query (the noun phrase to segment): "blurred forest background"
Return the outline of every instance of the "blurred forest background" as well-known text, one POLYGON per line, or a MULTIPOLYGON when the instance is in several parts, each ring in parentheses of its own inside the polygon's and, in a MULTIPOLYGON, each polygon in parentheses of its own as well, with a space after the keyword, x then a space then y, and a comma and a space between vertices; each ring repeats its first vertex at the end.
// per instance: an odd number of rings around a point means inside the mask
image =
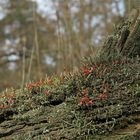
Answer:
POLYGON ((46 76, 46 75, 59 74, 65 70, 70 71, 80 66, 80 60, 84 57, 94 54, 96 49, 102 46, 102 43, 106 36, 111 32, 114 27, 115 23, 117 24, 123 17, 127 15, 133 2, 133 6, 136 4, 137 0, 0 0, 0 91, 6 88, 13 87, 20 87, 30 80, 38 80, 46 76))

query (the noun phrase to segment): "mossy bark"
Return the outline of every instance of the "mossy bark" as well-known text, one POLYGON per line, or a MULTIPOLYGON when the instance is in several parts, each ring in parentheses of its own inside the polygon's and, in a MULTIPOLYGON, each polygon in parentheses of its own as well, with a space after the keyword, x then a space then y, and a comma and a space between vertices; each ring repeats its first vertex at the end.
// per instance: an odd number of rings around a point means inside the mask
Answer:
POLYGON ((124 55, 128 57, 133 57, 140 56, 140 15, 136 14, 132 17, 130 16, 129 18, 119 24, 115 29, 113 34, 108 37, 103 47, 103 53, 107 53, 106 54, 109 58, 114 56, 115 55, 116 57, 116 54, 120 54, 124 55))

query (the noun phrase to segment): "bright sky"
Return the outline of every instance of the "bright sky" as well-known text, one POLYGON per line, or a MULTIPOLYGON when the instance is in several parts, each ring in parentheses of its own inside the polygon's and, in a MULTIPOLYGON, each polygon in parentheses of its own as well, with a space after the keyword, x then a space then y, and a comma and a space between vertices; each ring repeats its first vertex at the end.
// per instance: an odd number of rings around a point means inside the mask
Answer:
POLYGON ((50 0, 36 0, 36 1, 38 5, 38 12, 42 14, 43 14, 44 17, 49 16, 50 18, 50 14, 52 19, 56 19, 56 11, 54 5, 53 7, 53 2, 50 0))
POLYGON ((5 7, 9 0, 2 0, 4 1, 0 0, 0 20, 2 20, 5 16, 6 11, 7 12, 5 7))

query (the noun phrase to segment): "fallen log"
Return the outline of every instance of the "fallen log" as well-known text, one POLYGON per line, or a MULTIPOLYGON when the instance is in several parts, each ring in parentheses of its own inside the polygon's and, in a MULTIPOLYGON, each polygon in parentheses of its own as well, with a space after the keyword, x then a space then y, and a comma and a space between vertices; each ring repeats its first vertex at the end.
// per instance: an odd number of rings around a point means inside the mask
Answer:
MULTIPOLYGON (((127 57, 135 57, 140 56, 140 16, 136 11, 135 15, 131 14, 131 16, 129 18, 124 20, 123 22, 116 26, 116 27, 113 34, 108 37, 103 46, 103 50, 101 54, 101 55, 105 54, 110 58, 117 55, 123 55, 127 57)), ((132 12, 133 14, 133 11, 132 12)))

